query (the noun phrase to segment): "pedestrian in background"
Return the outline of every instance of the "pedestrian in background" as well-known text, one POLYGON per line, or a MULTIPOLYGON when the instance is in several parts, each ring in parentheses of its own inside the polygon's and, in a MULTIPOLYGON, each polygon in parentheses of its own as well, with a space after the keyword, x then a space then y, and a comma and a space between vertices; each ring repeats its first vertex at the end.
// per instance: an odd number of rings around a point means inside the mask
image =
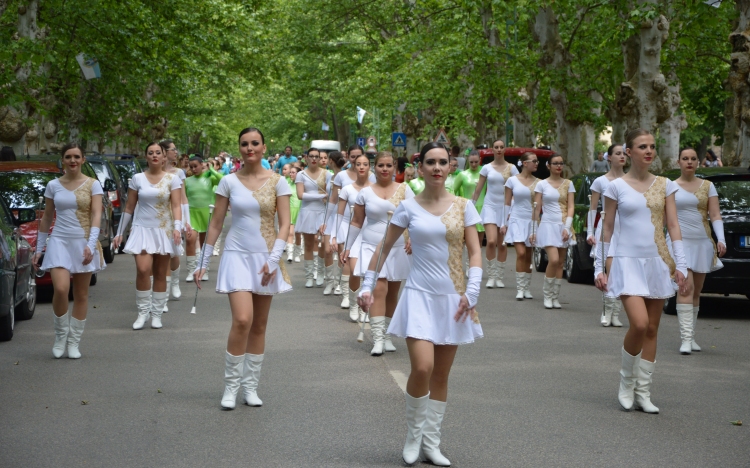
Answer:
POLYGON ((599 153, 596 160, 592 162, 592 164, 590 167, 589 172, 609 172, 609 165, 608 161, 604 159, 604 153, 599 153))
POLYGON ((703 162, 703 167, 723 167, 723 164, 721 160, 715 153, 712 149, 708 149, 705 158, 703 162))

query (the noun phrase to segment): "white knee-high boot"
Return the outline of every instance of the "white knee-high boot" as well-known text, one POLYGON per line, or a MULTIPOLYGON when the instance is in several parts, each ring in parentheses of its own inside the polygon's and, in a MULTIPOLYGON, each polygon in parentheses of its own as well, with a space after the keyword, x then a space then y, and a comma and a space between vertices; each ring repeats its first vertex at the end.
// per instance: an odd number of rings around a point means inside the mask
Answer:
POLYGON ((256 407, 262 406, 263 402, 257 395, 257 389, 258 389, 262 363, 264 358, 264 354, 257 355, 246 353, 244 361, 243 375, 241 381, 241 386, 243 390, 245 402, 246 405, 256 407))
POLYGON ((385 317, 385 321, 384 350, 387 352, 395 352, 397 349, 393 343, 390 336, 387 332, 389 326, 392 319, 388 317, 385 317))
POLYGON ((294 244, 290 243, 287 243, 286 251, 287 255, 287 260, 286 258, 287 263, 291 263, 293 262, 294 254, 294 244))
POLYGON ((330 295, 333 291, 335 284, 334 279, 335 263, 331 265, 324 267, 324 273, 325 277, 324 279, 325 287, 323 293, 324 296, 330 295))
POLYGON ((612 307, 611 324, 612 327, 622 327, 623 325, 619 319, 619 313, 622 309, 622 303, 619 298, 615 298, 612 303, 612 307))
POLYGON ((544 296, 544 300, 543 302, 546 309, 553 309, 554 286, 554 282, 555 278, 547 278, 545 275, 544 279, 543 292, 544 296))
POLYGON ((235 356, 231 354, 227 351, 225 354, 225 378, 224 376, 225 388, 221 403, 222 409, 229 410, 233 410, 236 405, 236 399, 240 386, 240 382, 245 355, 235 356))
POLYGON ((360 289, 357 289, 356 291, 349 289, 349 317, 352 322, 357 322, 359 317, 359 309, 357 301, 357 296, 360 289))
POLYGON ((316 280, 316 287, 322 287, 326 281, 326 272, 325 259, 317 256, 317 265, 316 269, 317 275, 315 276, 316 280))
POLYGON ((532 277, 532 273, 530 272, 526 272, 525 274, 524 287, 524 299, 533 299, 533 295, 530 292, 530 284, 532 277))
POLYGON ((133 330, 141 330, 148 319, 150 315, 152 306, 152 290, 142 291, 136 290, 136 304, 138 311, 138 316, 136 320, 133 324, 133 330))
POLYGON ((655 414, 659 414, 659 408, 654 405, 653 404, 650 399, 650 389, 652 382, 653 373, 655 368, 655 362, 651 362, 641 358, 637 371, 636 385, 634 392, 634 407, 641 410, 646 413, 655 414))
POLYGON ((495 288, 504 288, 505 286, 503 281, 505 268, 506 263, 495 260, 495 288))
POLYGON ((306 280, 305 285, 306 288, 312 288, 314 284, 314 280, 315 260, 304 260, 304 268, 305 276, 306 280))
POLYGON ((604 295, 603 300, 603 313, 600 322, 603 327, 609 327, 611 324, 611 320, 613 309, 613 299, 604 295))
POLYGON ((441 427, 445 412, 447 403, 435 400, 428 399, 426 419, 422 431, 421 459, 437 466, 450 466, 450 462, 441 452, 439 448, 441 437, 441 427))
POLYGON ((302 250, 302 246, 300 245, 296 245, 295 243, 294 250, 294 261, 295 263, 299 263, 301 262, 302 250))
POLYGON ((186 282, 193 282, 194 278, 194 272, 197 266, 196 256, 186 256, 186 266, 188 273, 186 277, 186 282))
POLYGON ((164 308, 168 299, 168 292, 152 292, 151 324, 151 328, 156 329, 162 328, 162 323, 161 319, 164 308))
POLYGON ((497 266, 498 262, 494 259, 490 259, 492 260, 488 260, 488 279, 485 286, 488 289, 492 289, 495 287, 495 283, 497 274, 497 266))
POLYGON ((680 354, 689 355, 692 351, 692 340, 694 328, 693 321, 694 317, 692 304, 676 304, 676 308, 681 338, 680 354))
POLYGON ((553 308, 557 309, 561 309, 561 305, 559 301, 559 295, 562 283, 562 279, 555 279, 554 282, 553 296, 552 299, 553 308))
POLYGON ((700 307, 695 305, 693 308, 693 327, 691 347, 692 351, 699 352, 703 349, 696 343, 695 338, 695 330, 697 326, 697 319, 700 307))
POLYGON ((348 309, 350 301, 348 290, 349 291, 348 285, 349 283, 349 275, 342 275, 341 278, 340 284, 344 285, 343 290, 347 291, 347 294, 342 294, 342 300, 340 306, 343 309, 348 309))
POLYGON ((526 274, 527 273, 520 272, 522 273, 516 272, 517 292, 515 298, 517 300, 523 300, 524 298, 524 286, 525 286, 524 282, 526 274))
POLYGON ((52 352, 54 357, 60 359, 66 351, 66 345, 70 329, 70 312, 66 312, 62 317, 54 316, 54 321, 55 339, 52 352))
POLYGON ((638 375, 641 358, 641 352, 634 356, 630 354, 622 347, 622 355, 620 375, 621 376, 618 397, 618 401, 625 410, 631 410, 634 404, 636 379, 638 375))
POLYGON ((70 330, 67 341, 67 346, 68 358, 73 359, 79 359, 81 356, 79 349, 80 340, 84 329, 86 320, 79 320, 71 316, 70 321, 70 330))
POLYGON ((171 294, 171 297, 175 300, 179 300, 181 296, 181 292, 179 284, 180 282, 180 276, 181 266, 178 266, 177 269, 171 271, 170 277, 168 277, 168 280, 171 285, 171 290, 168 286, 168 290, 171 294))
POLYGON ((407 435, 402 454, 404 462, 410 465, 415 463, 418 460, 422 444, 423 428, 427 415, 427 411, 429 394, 419 398, 412 397, 407 393, 405 394, 406 402, 407 435))
POLYGON ((384 341, 385 321, 385 317, 378 316, 380 317, 371 317, 370 322, 371 332, 374 344, 374 345, 370 353, 373 356, 379 356, 383 354, 384 350, 384 341))

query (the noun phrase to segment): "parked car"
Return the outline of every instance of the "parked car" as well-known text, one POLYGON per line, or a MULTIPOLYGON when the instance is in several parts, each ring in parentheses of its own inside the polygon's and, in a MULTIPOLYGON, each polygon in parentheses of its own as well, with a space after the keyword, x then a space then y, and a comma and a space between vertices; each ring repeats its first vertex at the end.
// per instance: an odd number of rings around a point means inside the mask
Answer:
MULTIPOLYGON (((505 158, 508 163, 513 164, 518 168, 517 164, 519 159, 524 153, 529 152, 535 153, 539 161, 537 169, 534 174, 537 178, 546 179, 549 175, 549 170, 547 166, 547 162, 556 152, 546 149, 515 147, 509 147, 505 149, 505 158)), ((485 165, 494 161, 494 153, 492 149, 479 149, 480 161, 480 165, 485 165)))
POLYGON ((140 163, 137 159, 133 158, 129 158, 127 159, 116 159, 112 160, 112 162, 119 173, 121 179, 127 191, 128 181, 134 177, 134 175, 143 172, 142 167, 140 163))
POLYGON ((108 180, 112 180, 116 186, 115 190, 105 190, 113 209, 113 231, 117 233, 122 212, 127 204, 128 190, 126 182, 120 177, 120 173, 116 168, 112 161, 98 156, 87 156, 86 160, 93 168, 97 177, 103 188, 108 180))
MULTIPOLYGON (((63 172, 59 160, 44 162, 0 162, 0 196, 12 210, 25 209, 37 209, 36 221, 23 224, 20 229, 21 234, 35 250, 39 224, 44 210, 43 194, 48 182, 61 176, 63 172)), ((99 240, 102 246, 105 262, 110 263, 114 260, 114 252, 112 246, 114 232, 112 207, 108 197, 102 197, 103 207, 103 214, 100 226, 99 240)), ((41 277, 36 279, 37 286, 47 288, 52 286, 50 274, 46 273, 41 277)), ((80 168, 84 174, 95 179, 96 174, 92 166, 87 162, 80 168)), ((108 189, 114 190, 113 182, 109 181, 103 186, 105 193, 108 189)), ((91 280, 92 285, 96 284, 98 275, 94 274, 91 280)), ((53 223, 51 230, 55 228, 53 223)))
POLYGON ((32 209, 17 209, 15 217, 5 202, 0 197, 0 341, 8 341, 12 339, 16 320, 26 320, 31 319, 34 313, 36 304, 36 286, 33 265, 33 248, 21 234, 19 228, 24 224, 33 222, 36 218, 36 212, 32 209))

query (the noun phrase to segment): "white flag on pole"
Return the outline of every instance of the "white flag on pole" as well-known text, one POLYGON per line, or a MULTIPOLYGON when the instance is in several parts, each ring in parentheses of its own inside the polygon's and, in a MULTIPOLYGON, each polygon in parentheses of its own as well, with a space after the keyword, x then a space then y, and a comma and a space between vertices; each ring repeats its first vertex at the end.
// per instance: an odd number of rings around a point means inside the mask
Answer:
POLYGON ((327 123, 323 122, 322 125, 322 131, 329 131, 329 127, 327 123))
POLYGON ((357 106, 357 117, 358 123, 362 123, 364 116, 364 115, 368 112, 361 108, 362 107, 357 106))

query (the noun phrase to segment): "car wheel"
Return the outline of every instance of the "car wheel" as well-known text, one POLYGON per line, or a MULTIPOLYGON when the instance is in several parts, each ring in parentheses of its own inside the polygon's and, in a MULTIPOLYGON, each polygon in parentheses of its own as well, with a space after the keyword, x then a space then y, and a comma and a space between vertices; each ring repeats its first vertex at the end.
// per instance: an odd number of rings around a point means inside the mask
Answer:
POLYGON ((93 273, 90 280, 90 286, 93 286, 97 284, 98 278, 97 273, 93 273))
POLYGON ((36 289, 36 285, 33 274, 29 275, 28 286, 28 291, 26 296, 16 308, 14 312, 16 320, 28 320, 32 318, 35 311, 37 291, 36 289))
POLYGON ((676 296, 673 296, 664 302, 664 305, 663 310, 665 314, 672 315, 677 315, 676 306, 676 296))
POLYGON ((569 283, 590 283, 593 277, 588 270, 583 270, 580 265, 578 258, 579 253, 577 245, 567 247, 568 249, 566 259, 565 270, 567 273, 567 278, 569 283))
POLYGON ((537 272, 545 272, 547 267, 548 261, 546 256, 546 252, 544 249, 537 247, 533 247, 532 261, 537 272))
POLYGON ((5 341, 9 341, 13 338, 15 320, 13 311, 10 311, 4 319, 0 319, 0 342, 5 341))
POLYGON ((109 241, 108 245, 105 250, 104 248, 103 251, 104 257, 104 261, 108 264, 109 264, 113 263, 115 255, 112 242, 113 237, 110 231, 109 241))

